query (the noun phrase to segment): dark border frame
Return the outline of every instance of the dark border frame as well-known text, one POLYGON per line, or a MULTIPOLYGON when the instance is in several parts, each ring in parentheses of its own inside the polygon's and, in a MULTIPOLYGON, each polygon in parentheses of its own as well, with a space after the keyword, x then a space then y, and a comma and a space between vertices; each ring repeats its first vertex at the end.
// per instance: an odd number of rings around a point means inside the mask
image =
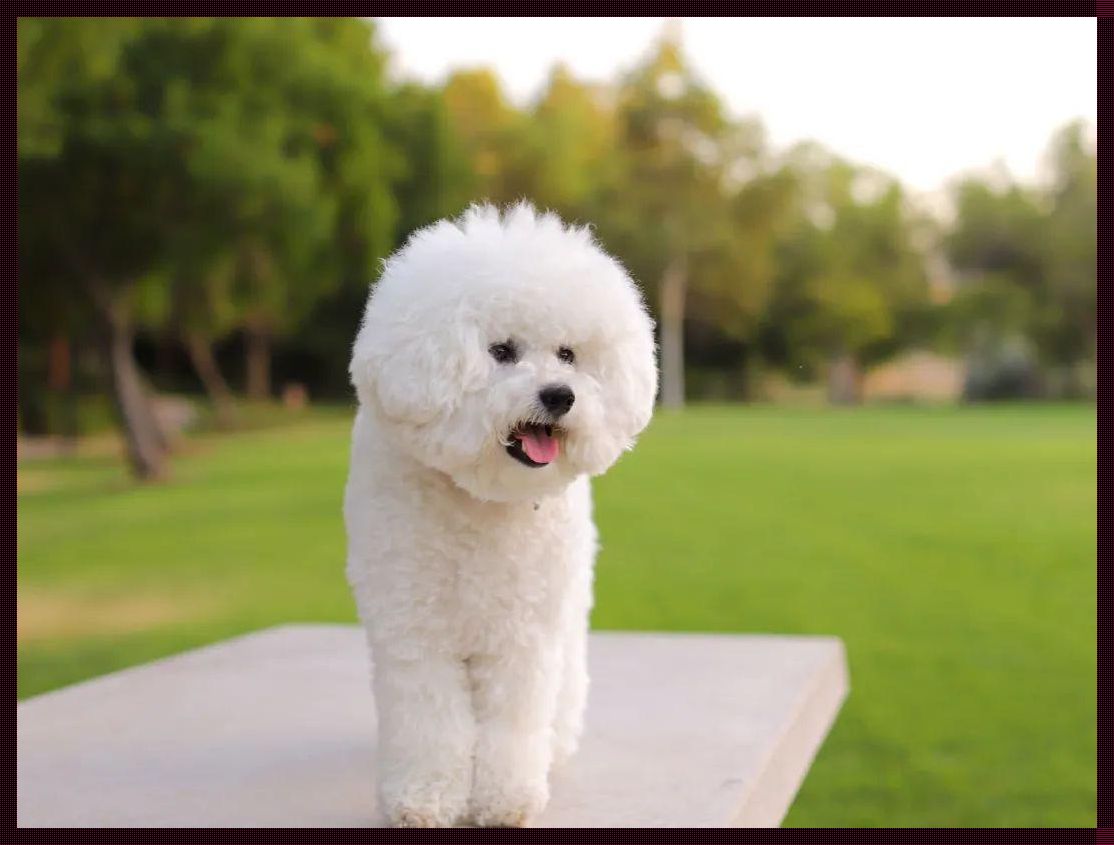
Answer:
MULTIPOLYGON (((923 0, 919 2, 884 0, 856 3, 845 0, 809 0, 805 2, 790 0, 749 0, 743 3, 724 0, 691 0, 683 4, 661 0, 642 0, 638 2, 607 2, 603 0, 580 0, 557 7, 562 13, 591 16, 672 15, 682 13, 688 16, 871 16, 894 17, 924 16, 1077 17, 1095 17, 1099 7, 1114 7, 1114 0, 961 0, 923 0)), ((105 15, 130 16, 186 16, 198 14, 249 15, 267 12, 290 16, 320 14, 323 8, 332 16, 373 14, 377 16, 443 14, 489 16, 492 11, 507 11, 519 16, 531 17, 554 12, 554 5, 536 0, 504 5, 476 0, 456 0, 450 3, 421 3, 405 0, 375 3, 337 2, 322 4, 298 3, 266 4, 237 0, 222 3, 198 4, 162 0, 146 3, 133 0, 82 4, 65 0, 25 0, 17 5, 19 16, 82 16, 105 15)))
MULTIPOLYGON (((757 15, 854 13, 893 16, 908 12, 942 16, 971 14, 1009 16, 1097 16, 1098 82, 1098 130, 1097 405, 1098 414, 1097 609, 1097 829, 851 829, 689 830, 597 830, 586 836, 612 842, 639 842, 672 839, 729 842, 780 842, 961 843, 1092 843, 1114 845, 1114 800, 1111 791, 1114 762, 1114 674, 1110 671, 1114 630, 1114 565, 1111 561, 1111 529, 1102 488, 1112 465, 1103 438, 1110 414, 1107 404, 1114 388, 1111 291, 1114 286, 1114 169, 1108 132, 1111 108, 1110 84, 1114 76, 1114 0, 1056 0, 1052 2, 979 2, 944 0, 914 4, 897 2, 856 4, 834 0, 814 0, 804 4, 778 0, 734 4, 713 0, 698 0, 684 5, 684 13, 742 12, 757 15)), ((41 843, 99 842, 108 843, 239 841, 358 843, 409 835, 389 830, 212 830, 196 829, 61 830, 16 828, 15 759, 16 566, 15 401, 17 312, 16 255, 16 192, 9 189, 4 196, 7 283, 3 291, 5 393, 11 397, 7 459, 6 532, 10 556, 4 592, 7 648, 10 662, 4 685, 11 707, 3 739, 8 749, 5 796, 2 801, 3 827, 12 842, 41 843)), ((17 4, 17 15, 134 14, 192 14, 208 11, 183 2, 84 4, 38 0, 17 4)), ((9 185, 16 186, 16 19, 9 18, 4 27, 6 154, 9 185)), ((591 14, 605 11, 678 12, 678 5, 658 1, 634 4, 574 3, 561 10, 591 14)), ((435 4, 397 3, 366 4, 331 3, 330 14, 438 11, 435 4)), ((443 834, 457 841, 515 836, 541 839, 562 835, 542 828, 511 833, 462 829, 443 834)), ((272 10, 251 2, 228 2, 207 10, 230 15, 272 10)), ((491 11, 490 4, 457 2, 446 8, 459 13, 491 11)), ((548 11, 540 2, 514 9, 548 11)), ((309 13, 284 4, 283 13, 309 13)))
MULTIPOLYGON (((1111 321, 1114 317, 1111 296, 1114 285, 1114 172, 1109 134, 1112 101, 1111 82, 1114 77, 1114 16, 1098 19, 1098 251, 1096 304, 1097 368, 1097 554, 1097 600, 1096 615, 1097 647, 1097 820, 1100 842, 1114 842, 1114 732, 1114 675, 1110 670, 1114 632, 1114 564, 1112 560, 1110 510, 1103 494, 1111 471, 1111 454, 1103 436, 1109 427, 1111 398, 1114 381, 1111 321)), ((1104 14, 1114 15, 1114 2, 1106 1, 1104 14)))

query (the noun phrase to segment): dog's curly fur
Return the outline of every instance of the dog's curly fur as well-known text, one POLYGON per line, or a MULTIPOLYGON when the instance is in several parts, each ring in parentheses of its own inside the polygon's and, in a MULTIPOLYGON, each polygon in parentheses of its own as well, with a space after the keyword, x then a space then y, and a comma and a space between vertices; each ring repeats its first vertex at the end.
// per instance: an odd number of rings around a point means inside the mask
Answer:
POLYGON ((637 288, 620 264, 602 251, 586 228, 572 227, 523 203, 504 212, 476 205, 456 221, 438 223, 416 233, 388 262, 368 301, 349 370, 361 404, 355 420, 345 514, 349 543, 347 573, 370 644, 379 727, 380 804, 386 823, 405 826, 523 825, 547 804, 549 767, 569 757, 578 743, 587 691, 586 644, 593 564, 597 546, 588 478, 609 468, 650 420, 657 383, 652 325, 637 288), (555 460, 536 467, 509 453, 515 434, 526 424, 551 425, 560 450, 555 460), (566 415, 553 415, 538 397, 543 387, 569 387, 576 398, 566 415), (491 347, 509 343, 514 359, 498 360, 491 347))

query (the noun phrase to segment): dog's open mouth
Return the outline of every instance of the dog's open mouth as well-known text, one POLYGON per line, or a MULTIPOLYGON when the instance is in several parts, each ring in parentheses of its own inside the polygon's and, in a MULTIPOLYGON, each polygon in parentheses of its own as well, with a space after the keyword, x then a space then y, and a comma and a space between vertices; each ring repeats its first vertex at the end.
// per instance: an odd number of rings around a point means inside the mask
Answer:
POLYGON ((519 423, 509 434, 506 450, 515 459, 529 467, 543 467, 553 462, 558 456, 560 449, 560 429, 553 426, 533 423, 519 423))

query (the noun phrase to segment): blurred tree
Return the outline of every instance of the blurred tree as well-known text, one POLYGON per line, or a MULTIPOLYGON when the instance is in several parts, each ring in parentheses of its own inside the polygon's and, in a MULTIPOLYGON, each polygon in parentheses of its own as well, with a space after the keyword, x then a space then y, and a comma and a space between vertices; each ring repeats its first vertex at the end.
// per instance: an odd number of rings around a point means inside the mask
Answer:
POLYGON ((17 23, 21 421, 35 431, 51 427, 57 395, 72 395, 70 349, 80 349, 91 326, 106 364, 133 466, 142 477, 161 473, 165 445, 131 349, 136 334, 154 328, 177 336, 222 421, 231 419, 234 403, 214 348, 237 334, 244 339, 247 392, 270 395, 272 346, 277 348, 276 371, 336 396, 347 391, 343 365, 377 264, 412 231, 484 197, 502 204, 525 197, 570 219, 592 222, 600 239, 643 283, 660 327, 663 402, 683 402, 686 350, 703 386, 737 398, 756 360, 827 378, 834 401, 855 399, 860 368, 895 352, 935 321, 971 354, 1008 371, 1002 390, 1033 383, 1030 362, 1077 377, 1094 359, 1096 168, 1094 145, 1080 124, 1067 125, 1052 139, 1047 187, 1026 189, 1008 180, 968 180, 956 188, 956 219, 939 241, 958 273, 957 294, 947 307, 932 307, 925 280, 926 229, 896 181, 807 144, 775 158, 756 119, 729 119, 717 97, 687 65, 673 27, 636 68, 610 85, 589 84, 558 64, 534 105, 517 109, 488 69, 457 71, 442 88, 389 83, 373 25, 356 19, 22 19, 17 23))
POLYGON ((392 188, 404 159, 388 142, 383 129, 389 118, 390 99, 384 82, 383 54, 375 45, 372 24, 358 19, 319 19, 290 21, 270 19, 251 23, 267 27, 261 36, 265 65, 254 69, 257 78, 264 81, 265 96, 289 113, 281 147, 290 155, 303 156, 312 164, 313 179, 307 173, 287 190, 269 192, 275 202, 256 205, 261 226, 240 244, 236 278, 244 307, 247 357, 247 393, 259 399, 270 393, 270 342, 275 335, 295 329, 311 313, 315 303, 339 287, 366 286, 378 261, 393 245, 398 211, 392 188), (271 60, 286 65, 283 71, 268 78, 271 60), (291 205, 291 194, 305 201, 291 205))
MULTIPOLYGON (((1049 149, 1050 181, 1045 188, 1026 188, 1002 174, 992 181, 971 177, 956 188, 956 219, 944 242, 951 262, 962 272, 960 292, 952 309, 954 330, 962 336, 975 365, 982 359, 997 360, 1004 355, 995 350, 1006 345, 1030 349, 1052 373, 1068 371, 1069 375, 1057 389, 1072 395, 1091 389, 1069 372, 1074 365, 1095 361, 1097 178, 1096 159, 1081 122, 1070 123, 1055 134, 1049 149)), ((1025 390, 1034 389, 1030 378, 1025 390)))
POLYGON ((81 80, 89 84, 106 81, 116 73, 121 48, 139 24, 125 19, 87 18, 40 19, 23 17, 17 20, 17 67, 18 83, 17 114, 17 145, 20 156, 50 156, 58 153, 66 136, 66 119, 63 102, 59 97, 59 82, 81 80))
MULTIPOLYGON (((63 430, 69 436, 76 434, 76 413, 73 404, 73 342, 83 334, 82 308, 66 290, 70 275, 60 257, 44 239, 50 228, 24 225, 43 204, 21 181, 17 197, 20 221, 18 252, 21 271, 18 278, 19 310, 19 410, 22 427, 32 433, 44 433, 52 429, 51 398, 60 393, 66 397, 63 430)), ((131 28, 123 22, 100 19, 62 21, 19 18, 17 24, 17 149, 20 163, 58 155, 64 136, 64 118, 56 98, 58 79, 71 75, 102 80, 114 74, 121 45, 131 28)))
POLYGON ((999 188, 975 177, 960 182, 956 190, 956 221, 946 238, 948 257, 958 270, 970 273, 1008 273, 1021 288, 1033 293, 1039 288, 1042 274, 1041 249, 1043 220, 1037 195, 1011 182, 999 188))
POLYGON ((297 138, 310 116, 297 113, 292 95, 298 64, 286 61, 281 52, 290 39, 307 53, 311 45, 297 25, 281 33, 267 21, 201 18, 184 21, 153 21, 129 49, 127 68, 152 119, 181 138, 177 215, 166 236, 159 277, 171 292, 168 320, 178 334, 222 422, 229 422, 233 413, 230 392, 211 349, 214 339, 243 324, 265 298, 261 291, 282 300, 275 274, 262 281, 260 266, 283 268, 325 238, 333 210, 332 199, 324 192, 314 150, 297 138))
MULTIPOLYGON (((797 177, 790 168, 770 166, 759 143, 732 159, 737 164, 745 164, 749 172, 744 181, 726 185, 724 206, 704 239, 711 247, 695 254, 693 261, 693 287, 690 310, 726 338, 749 344, 753 342, 773 291, 778 269, 777 245, 792 224, 798 189, 797 177)), ((757 126, 745 126, 746 132, 757 134, 757 126)))
POLYGON ((172 274, 168 283, 172 298, 170 327, 180 338, 193 368, 213 407, 218 426, 230 427, 236 422, 237 414, 233 394, 216 358, 213 347, 215 340, 229 332, 237 324, 237 315, 232 305, 230 293, 234 268, 231 256, 225 253, 223 261, 199 249, 197 253, 183 256, 168 272, 172 274))
MULTIPOLYGON (((85 310, 66 289, 69 274, 56 255, 40 246, 41 231, 21 226, 17 249, 20 272, 18 278, 19 315, 17 333, 19 352, 17 357, 19 422, 22 430, 30 434, 62 433, 69 440, 79 434, 74 379, 79 345, 85 338, 87 320, 83 319, 85 310)), ((20 186, 16 199, 21 221, 37 205, 26 189, 20 186)))
POLYGON ((802 145, 790 152, 789 163, 800 179, 796 224, 780 241, 777 289, 766 317, 767 346, 780 350, 787 365, 813 372, 822 367, 827 373, 829 400, 838 404, 858 401, 861 366, 894 351, 896 341, 906 334, 906 324, 927 302, 928 292, 923 256, 913 241, 914 222, 899 183, 876 171, 853 167, 813 145, 802 145))
POLYGON ((695 257, 712 253, 721 242, 725 214, 722 147, 731 129, 716 95, 695 76, 683 59, 678 31, 669 30, 644 62, 622 79, 617 96, 617 125, 621 175, 601 202, 610 212, 600 230, 627 260, 638 278, 656 283, 649 296, 659 314, 661 353, 661 401, 675 408, 684 402, 683 328, 691 265, 695 257))
POLYGON ((649 57, 622 80, 617 95, 617 178, 609 181, 597 206, 600 232, 641 279, 652 284, 647 296, 659 316, 662 378, 661 401, 667 406, 680 406, 685 398, 684 326, 688 313, 724 338, 752 343, 775 277, 775 237, 790 221, 796 187, 794 174, 769 159, 761 126, 757 120, 729 121, 716 95, 688 68, 681 51, 679 31, 670 28, 649 57))
POLYGON ((1036 327, 1036 337, 1050 363, 1063 366, 1096 358, 1097 160, 1093 145, 1087 139, 1083 122, 1077 121, 1065 126, 1055 134, 1050 147, 1052 178, 1048 200, 1050 207, 1042 241, 1045 280, 1042 312, 1036 327))
POLYGON ((956 219, 943 240, 948 258, 959 273, 957 296, 948 306, 947 331, 956 338, 967 359, 968 381, 965 394, 972 399, 1031 394, 1033 377, 1018 378, 1012 373, 1023 368, 1012 363, 1002 374, 1003 351, 1031 334, 1042 275, 1042 216, 1037 195, 999 175, 998 185, 976 178, 966 179, 955 188, 956 219))
POLYGON ((528 117, 505 99, 498 78, 489 68, 457 70, 450 75, 442 91, 450 125, 463 144, 473 177, 469 192, 476 199, 485 199, 498 204, 506 204, 528 196, 531 185, 528 157, 528 117))
POLYGON ((21 139, 21 249, 36 277, 76 284, 102 327, 103 343, 133 467, 140 477, 158 476, 164 469, 164 445, 131 352, 136 323, 165 321, 172 310, 205 384, 217 395, 224 391, 208 345, 234 322, 247 330, 249 393, 266 394, 270 336, 297 324, 319 297, 346 278, 366 280, 394 239, 395 207, 390 183, 399 161, 381 133, 387 99, 369 24, 355 20, 150 19, 121 22, 117 38, 104 38, 112 59, 95 54, 86 30, 67 21, 31 21, 21 57, 32 116, 21 139), (66 66, 77 68, 71 76, 57 72, 66 66))
MULTIPOLYGON (((407 82, 393 91, 384 130, 394 149, 406 152, 401 166, 393 173, 393 195, 398 206, 398 223, 392 248, 413 231, 436 221, 462 212, 472 198, 473 174, 465 142, 455 133, 443 94, 438 90, 407 82)), ((360 293, 364 294, 368 278, 361 278, 360 293)))
POLYGON ((475 183, 465 142, 454 132, 444 99, 439 89, 405 83, 390 91, 384 110, 381 129, 391 150, 396 152, 389 185, 398 218, 387 242, 375 241, 371 247, 355 255, 339 286, 322 299, 298 330, 292 344, 286 344, 307 362, 316 387, 333 395, 348 394, 347 367, 337 364, 346 362, 371 283, 377 275, 377 263, 414 231, 439 219, 458 215, 471 199, 475 183))
POLYGON ((57 297, 88 306, 98 325, 100 348, 105 359, 132 466, 139 477, 156 477, 164 473, 166 445, 132 354, 136 308, 146 277, 162 253, 167 222, 173 218, 177 179, 174 150, 177 139, 137 108, 135 86, 123 70, 129 43, 146 25, 135 20, 102 21, 90 33, 77 20, 21 20, 20 91, 29 91, 25 107, 29 123, 20 125, 19 163, 21 275, 27 284, 57 285, 57 297))
POLYGON ((588 220, 598 212, 600 199, 607 187, 614 186, 619 173, 616 115, 605 88, 576 80, 565 65, 557 64, 551 72, 547 84, 530 115, 527 140, 523 154, 528 163, 528 183, 526 193, 537 205, 554 210, 567 219, 588 220))

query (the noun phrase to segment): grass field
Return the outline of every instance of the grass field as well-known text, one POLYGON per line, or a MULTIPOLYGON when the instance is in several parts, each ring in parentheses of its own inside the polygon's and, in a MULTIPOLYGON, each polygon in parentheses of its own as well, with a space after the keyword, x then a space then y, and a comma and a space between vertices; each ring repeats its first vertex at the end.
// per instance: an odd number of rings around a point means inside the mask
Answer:
MULTIPOLYGON (((853 691, 786 821, 793 826, 1095 826, 1095 434, 1093 407, 1011 407, 952 409, 881 408, 834 411, 705 407, 658 417, 638 448, 597 484, 597 514, 605 544, 598 566, 596 628, 836 634, 848 645, 853 691)), ((132 487, 112 456, 26 462, 19 469, 19 695, 24 696, 251 629, 286 621, 355 620, 344 579, 340 505, 347 458, 348 415, 319 412, 286 428, 193 440, 167 486, 132 487)))

